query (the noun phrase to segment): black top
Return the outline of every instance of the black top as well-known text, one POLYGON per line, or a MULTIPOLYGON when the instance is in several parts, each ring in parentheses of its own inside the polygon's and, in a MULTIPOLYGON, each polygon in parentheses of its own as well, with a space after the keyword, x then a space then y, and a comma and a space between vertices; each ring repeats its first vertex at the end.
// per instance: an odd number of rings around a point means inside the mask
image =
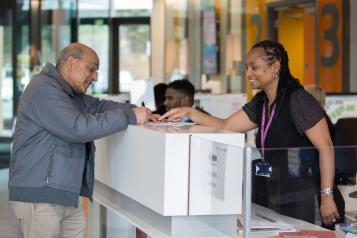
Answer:
MULTIPOLYGON (((314 221, 314 203, 315 187, 312 178, 308 176, 298 176, 294 175, 291 165, 295 164, 301 159, 291 154, 300 154, 294 148, 309 148, 314 147, 303 132, 311 128, 324 117, 323 110, 315 99, 301 87, 296 89, 284 89, 274 103, 276 106, 275 114, 270 127, 267 133, 265 144, 264 158, 272 164, 272 176, 268 178, 265 177, 253 176, 252 201, 256 203, 272 209, 282 214, 290 216, 310 222, 314 221), (306 209, 312 212, 306 212, 306 209)), ((261 130, 262 108, 265 102, 267 102, 267 97, 264 92, 260 92, 247 104, 243 108, 252 122, 258 124, 258 131, 256 141, 257 148, 262 148, 260 140, 261 130)), ((314 161, 318 161, 317 155, 314 151, 314 161)), ((269 117, 266 114, 266 125, 269 117)), ((311 151, 311 149, 306 150, 311 151)))
MULTIPOLYGON (((290 109, 291 119, 295 126, 298 133, 301 135, 307 130, 311 128, 317 124, 324 116, 324 111, 314 97, 310 94, 303 88, 299 88, 291 92, 290 99, 290 109)), ((243 106, 243 109, 248 116, 250 120, 256 124, 260 127, 261 122, 261 118, 262 108, 264 101, 267 101, 267 97, 264 92, 260 92, 248 103, 243 106)), ((276 112, 275 117, 280 116, 276 112)), ((277 109, 279 110, 279 105, 277 109)), ((287 95, 284 96, 287 97, 287 95)))
POLYGON ((158 109, 152 112, 154 114, 164 115, 162 114, 165 114, 167 112, 166 107, 167 106, 163 105, 161 106, 158 108, 156 108, 158 109))
MULTIPOLYGON (((253 176, 252 187, 252 201, 256 203, 272 209, 282 214, 306 221, 312 223, 315 221, 315 193, 320 200, 320 183, 319 162, 318 153, 304 133, 307 130, 315 126, 325 115, 323 110, 315 99, 306 91, 302 87, 294 89, 283 89, 281 93, 276 100, 276 111, 270 127, 267 133, 265 144, 264 158, 272 164, 272 176, 268 178, 267 177, 253 176), (303 172, 306 166, 311 168, 312 176, 308 173, 303 172), (299 165, 298 170, 293 168, 299 165)), ((265 92, 260 92, 247 104, 243 108, 250 120, 258 125, 258 131, 256 141, 257 148, 261 148, 261 142, 260 140, 261 130, 262 108, 267 99, 265 92)), ((344 210, 344 202, 342 197, 337 188, 338 187, 334 187, 334 199, 338 208, 339 213, 343 218, 344 210)), ((255 174, 255 167, 256 161, 254 161, 253 169, 252 173, 255 174)), ((266 114, 266 125, 269 117, 266 114)), ((340 222, 344 222, 341 218, 340 222)))

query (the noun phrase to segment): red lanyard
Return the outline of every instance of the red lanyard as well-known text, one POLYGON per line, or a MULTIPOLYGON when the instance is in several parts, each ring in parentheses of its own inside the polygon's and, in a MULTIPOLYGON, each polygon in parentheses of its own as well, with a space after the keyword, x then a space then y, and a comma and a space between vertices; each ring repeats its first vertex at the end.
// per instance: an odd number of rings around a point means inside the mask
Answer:
POLYGON ((266 103, 264 103, 262 113, 261 130, 261 136, 260 134, 261 140, 261 148, 263 153, 263 157, 264 159, 264 154, 265 142, 267 134, 267 132, 270 127, 271 123, 275 113, 276 105, 275 103, 274 105, 271 114, 270 114, 266 128, 265 128, 266 110, 266 103))

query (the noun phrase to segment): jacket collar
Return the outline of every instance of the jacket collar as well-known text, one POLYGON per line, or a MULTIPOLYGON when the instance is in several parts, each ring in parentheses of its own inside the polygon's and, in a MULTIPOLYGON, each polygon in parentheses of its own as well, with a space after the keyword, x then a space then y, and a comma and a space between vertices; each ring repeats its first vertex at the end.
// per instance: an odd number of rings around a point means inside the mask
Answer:
POLYGON ((57 69, 53 64, 47 63, 42 70, 41 74, 42 73, 57 80, 61 86, 64 91, 70 96, 72 97, 76 94, 77 94, 70 84, 61 76, 57 69))

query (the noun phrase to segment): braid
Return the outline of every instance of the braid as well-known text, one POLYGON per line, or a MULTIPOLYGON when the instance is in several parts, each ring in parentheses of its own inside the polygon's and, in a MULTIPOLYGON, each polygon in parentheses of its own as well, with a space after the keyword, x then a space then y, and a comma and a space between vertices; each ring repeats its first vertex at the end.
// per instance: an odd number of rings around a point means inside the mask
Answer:
POLYGON ((293 89, 302 87, 298 79, 297 79, 291 75, 289 67, 289 60, 287 52, 281 44, 277 42, 269 40, 264 40, 254 45, 252 48, 263 48, 266 55, 262 58, 270 65, 272 65, 276 60, 280 61, 280 67, 278 87, 277 92, 279 96, 280 94, 284 88, 288 88, 293 89))

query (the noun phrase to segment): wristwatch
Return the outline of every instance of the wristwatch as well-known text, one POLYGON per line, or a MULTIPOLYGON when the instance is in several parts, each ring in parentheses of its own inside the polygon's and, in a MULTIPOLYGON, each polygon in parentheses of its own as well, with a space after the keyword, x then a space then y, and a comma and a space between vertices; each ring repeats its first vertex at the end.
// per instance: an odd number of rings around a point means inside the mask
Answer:
POLYGON ((323 195, 332 195, 333 193, 333 189, 329 187, 327 187, 325 188, 320 190, 320 194, 323 195))

